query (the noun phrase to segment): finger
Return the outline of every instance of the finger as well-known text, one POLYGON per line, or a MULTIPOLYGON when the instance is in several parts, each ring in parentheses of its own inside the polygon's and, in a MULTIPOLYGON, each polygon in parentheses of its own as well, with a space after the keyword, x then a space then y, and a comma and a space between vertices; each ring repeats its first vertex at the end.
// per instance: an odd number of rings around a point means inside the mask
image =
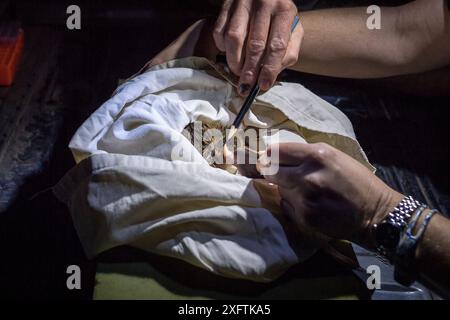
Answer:
POLYGON ((290 28, 295 16, 292 11, 283 11, 276 14, 273 18, 269 36, 265 55, 262 61, 263 66, 259 78, 259 85, 262 90, 268 90, 272 86, 282 69, 282 62, 287 50, 290 37, 290 28))
POLYGON ((225 0, 222 6, 221 10, 217 19, 214 27, 213 36, 215 43, 217 47, 220 51, 225 52, 225 45, 224 32, 229 18, 230 10, 233 0, 225 0))
POLYGON ((299 21, 291 36, 288 46, 288 48, 282 62, 282 67, 283 69, 293 65, 296 64, 299 58, 300 50, 301 50, 301 46, 304 34, 304 30, 302 26, 300 21, 299 21))
POLYGON ((270 27, 271 13, 268 6, 264 2, 256 8, 254 8, 255 12, 252 17, 250 25, 250 28, 245 50, 245 61, 239 82, 240 94, 247 95, 250 89, 257 80, 258 75, 263 55, 265 50, 270 27))
POLYGON ((281 166, 297 166, 303 163, 310 155, 313 150, 313 146, 305 143, 280 143, 282 144, 273 145, 269 146, 266 152, 266 156, 264 155, 259 158, 263 165, 273 164, 272 165, 277 164, 281 166))
POLYGON ((243 49, 245 40, 247 33, 250 16, 251 3, 247 0, 239 0, 234 3, 235 7, 228 24, 225 34, 225 48, 228 65, 233 73, 237 75, 240 74, 243 62, 243 49))
POLYGON ((268 181, 281 187, 286 188, 292 189, 297 187, 299 183, 299 179, 297 179, 297 177, 299 173, 300 168, 297 166, 293 166, 289 167, 279 167, 277 173, 272 175, 264 175, 264 178, 268 181))

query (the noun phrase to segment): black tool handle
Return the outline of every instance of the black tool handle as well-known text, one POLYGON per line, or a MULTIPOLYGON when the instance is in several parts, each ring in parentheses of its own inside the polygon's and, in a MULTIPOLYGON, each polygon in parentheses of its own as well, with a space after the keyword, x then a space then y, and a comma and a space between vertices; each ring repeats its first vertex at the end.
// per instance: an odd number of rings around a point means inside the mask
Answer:
MULTIPOLYGON (((245 115, 248 111, 253 103, 253 102, 260 91, 260 87, 259 87, 258 83, 255 83, 246 99, 245 100, 243 105, 236 118, 233 123, 233 127, 238 128, 240 125, 245 115)), ((293 32, 299 21, 299 17, 295 16, 294 20, 291 27, 291 33, 293 32)))
POLYGON ((252 89, 246 99, 242 107, 233 123, 234 128, 238 128, 242 121, 245 115, 250 108, 254 101, 260 90, 260 88, 258 84, 256 84, 252 89))

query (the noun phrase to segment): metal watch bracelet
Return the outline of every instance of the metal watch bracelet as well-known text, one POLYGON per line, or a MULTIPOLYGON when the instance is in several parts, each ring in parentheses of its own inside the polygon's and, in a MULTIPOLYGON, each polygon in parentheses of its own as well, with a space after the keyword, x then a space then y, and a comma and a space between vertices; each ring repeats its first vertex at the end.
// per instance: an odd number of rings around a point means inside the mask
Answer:
POLYGON ((420 202, 412 198, 412 196, 407 196, 389 213, 383 221, 377 224, 373 225, 374 234, 375 234, 376 247, 378 254, 388 259, 392 263, 394 255, 402 234, 406 228, 411 217, 416 210, 421 206, 420 202))

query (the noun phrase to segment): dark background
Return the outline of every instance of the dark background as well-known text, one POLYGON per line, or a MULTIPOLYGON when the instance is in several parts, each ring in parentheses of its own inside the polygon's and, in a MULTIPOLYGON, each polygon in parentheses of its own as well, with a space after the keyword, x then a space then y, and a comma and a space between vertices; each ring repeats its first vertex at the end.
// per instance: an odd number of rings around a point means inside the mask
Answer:
MULTIPOLYGON (((36 298, 91 298, 94 282, 95 262, 86 260, 66 208, 55 199, 49 189, 75 164, 67 147, 72 135, 82 122, 110 96, 119 81, 135 73, 154 55, 166 46, 191 23, 202 17, 213 16, 217 10, 216 1, 75 1, 82 8, 82 30, 69 31, 65 27, 66 9, 73 1, 0 1, 0 21, 15 19, 20 20, 25 31, 25 48, 14 86, 0 88, 0 296, 36 298), (67 291, 65 270, 70 263, 80 265, 84 273, 82 291, 67 291)), ((450 97, 433 98, 400 93, 398 81, 358 81, 327 78, 286 71, 281 79, 301 83, 345 112, 353 122, 357 136, 369 158, 378 168, 378 175, 391 186, 406 194, 410 194, 447 214, 450 207, 450 158, 448 150, 450 97)), ((362 4, 382 4, 382 1, 349 1, 317 1, 316 8, 362 4)), ((407 1, 384 1, 389 6, 407 1)))

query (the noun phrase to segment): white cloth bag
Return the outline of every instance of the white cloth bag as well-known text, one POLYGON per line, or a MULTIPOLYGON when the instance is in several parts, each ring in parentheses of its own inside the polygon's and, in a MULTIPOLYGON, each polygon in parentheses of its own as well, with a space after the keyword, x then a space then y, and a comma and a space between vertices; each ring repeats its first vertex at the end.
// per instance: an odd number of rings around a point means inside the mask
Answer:
MULTIPOLYGON (((315 250, 293 251, 279 222, 268 210, 264 209, 259 195, 249 178, 233 175, 223 170, 210 167, 201 155, 180 132, 192 121, 218 121, 226 125, 231 124, 243 101, 236 96, 232 83, 223 77, 222 71, 206 59, 191 57, 172 61, 155 66, 118 87, 114 95, 89 117, 75 134, 69 145, 78 164, 68 173, 54 189, 56 196, 67 204, 86 254, 90 257, 119 245, 130 245, 147 251, 178 258, 221 275, 258 281, 270 281, 278 277, 291 266, 310 257, 315 250), (173 152, 181 146, 186 151, 180 159, 173 160, 173 152)), ((358 143, 349 120, 337 109, 298 84, 280 83, 259 97, 244 121, 244 125, 262 128, 278 128, 280 142, 327 142, 350 155, 372 169, 358 143)))

